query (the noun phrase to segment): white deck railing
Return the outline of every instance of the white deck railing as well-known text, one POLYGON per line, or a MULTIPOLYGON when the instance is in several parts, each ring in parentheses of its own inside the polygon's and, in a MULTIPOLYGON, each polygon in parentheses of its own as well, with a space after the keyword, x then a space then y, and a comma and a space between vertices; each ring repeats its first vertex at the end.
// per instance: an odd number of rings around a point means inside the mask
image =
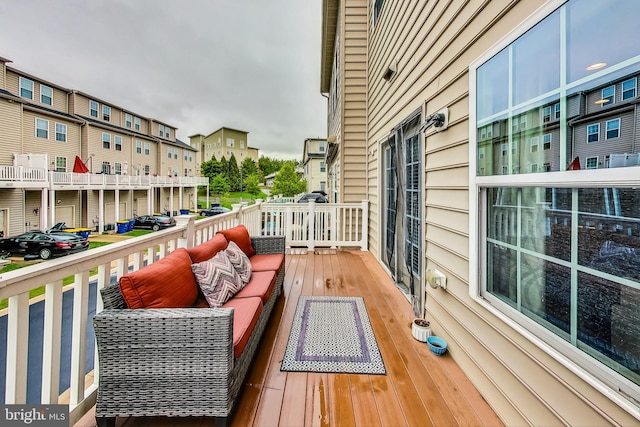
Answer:
POLYGON ((49 171, 44 168, 35 168, 19 166, 0 166, 0 187, 12 186, 17 188, 24 187, 30 187, 37 183, 44 188, 57 188, 68 186, 121 187, 125 188, 129 187, 188 186, 208 186, 208 178, 202 177, 135 175, 125 175, 86 173, 63 172, 49 171))
POLYGON ((42 369, 40 401, 31 403, 51 404, 69 403, 71 425, 80 419, 94 404, 99 381, 97 353, 95 351, 93 376, 86 374, 92 369, 86 364, 87 350, 95 347, 91 326, 90 306, 98 312, 103 308, 98 292, 90 293, 91 286, 101 288, 115 282, 123 275, 160 259, 178 247, 191 247, 209 239, 219 230, 244 224, 252 235, 287 235, 287 246, 301 245, 311 248, 321 245, 334 247, 349 246, 367 249, 367 231, 368 201, 357 204, 304 204, 260 203, 247 207, 237 205, 232 212, 196 221, 194 216, 178 216, 176 227, 115 243, 81 253, 43 262, 11 272, 0 274, 0 300, 8 299, 8 307, 3 315, 7 317, 7 336, 6 347, 0 350, 6 352, 5 404, 27 404, 27 379, 29 371, 42 369), (42 366, 34 367, 28 365, 30 334, 34 333, 30 327, 30 290, 45 286, 43 340, 41 352, 42 366), (63 311, 63 293, 73 289, 70 377, 65 379, 70 385, 67 391, 68 399, 61 399, 60 378, 63 311), (63 279, 73 277, 73 283, 63 287, 63 279), (305 235, 314 236, 307 242, 305 235), (154 252, 156 257, 148 258, 154 252))

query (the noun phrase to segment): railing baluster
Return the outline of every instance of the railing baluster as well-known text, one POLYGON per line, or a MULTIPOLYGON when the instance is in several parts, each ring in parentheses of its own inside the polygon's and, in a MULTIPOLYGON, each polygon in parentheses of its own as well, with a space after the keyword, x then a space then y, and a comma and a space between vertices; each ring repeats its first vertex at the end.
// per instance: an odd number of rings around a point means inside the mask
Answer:
POLYGON ((88 304, 88 281, 89 275, 87 270, 74 275, 74 285, 72 335, 71 369, 70 388, 70 398, 69 403, 72 405, 77 405, 84 399, 85 383, 86 334, 87 326, 88 304))
POLYGON ((59 395, 60 357, 61 341, 62 319, 62 300, 63 288, 62 281, 59 280, 55 282, 46 284, 45 293, 45 304, 43 338, 43 356, 42 379, 42 394, 41 403, 46 404, 57 404, 59 395))
POLYGON ((9 297, 8 302, 7 350, 6 381, 5 404, 26 404, 27 365, 28 353, 29 300, 28 292, 19 294, 9 297))

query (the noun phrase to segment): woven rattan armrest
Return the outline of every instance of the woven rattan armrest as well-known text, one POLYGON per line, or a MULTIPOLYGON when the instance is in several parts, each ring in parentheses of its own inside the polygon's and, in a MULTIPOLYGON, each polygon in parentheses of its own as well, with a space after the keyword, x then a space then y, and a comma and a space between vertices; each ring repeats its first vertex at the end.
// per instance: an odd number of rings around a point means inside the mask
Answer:
POLYGON ((285 254, 285 236, 255 236, 251 238, 251 243, 257 254, 274 254, 272 253, 285 254))

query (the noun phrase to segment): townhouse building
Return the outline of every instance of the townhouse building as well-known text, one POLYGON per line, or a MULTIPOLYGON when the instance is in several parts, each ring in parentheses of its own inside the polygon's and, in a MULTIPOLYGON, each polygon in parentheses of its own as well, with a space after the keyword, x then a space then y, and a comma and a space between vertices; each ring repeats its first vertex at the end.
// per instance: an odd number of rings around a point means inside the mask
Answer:
POLYGON ((327 143, 326 139, 312 138, 306 138, 303 145, 302 166, 304 171, 303 176, 307 183, 307 192, 318 191, 322 191, 326 192, 327 188, 327 178, 328 176, 326 168, 326 149, 327 143))
POLYGON ((150 213, 194 209, 198 185, 207 183, 196 175, 196 150, 176 138, 176 128, 161 120, 153 119, 81 91, 67 88, 11 67, 9 59, 0 58, 0 232, 5 235, 14 235, 33 229, 46 229, 58 222, 65 222, 68 227, 87 227, 101 231, 112 228, 116 221, 150 213))
POLYGON ((338 201, 369 200, 369 248, 420 317, 427 317, 435 333, 449 341, 449 353, 506 425, 636 425, 640 417, 640 319, 635 308, 640 302, 640 181, 638 152, 640 49, 630 36, 640 5, 632 0, 620 0, 615 6, 586 0, 446 1, 323 0, 320 92, 328 98, 327 145, 328 188, 338 201), (446 276, 446 288, 431 280, 436 269, 446 276))
POLYGON ((248 146, 248 132, 226 127, 222 127, 208 135, 196 134, 189 136, 191 146, 198 150, 199 163, 210 160, 215 157, 218 161, 224 157, 227 161, 234 155, 239 167, 246 158, 252 159, 257 164, 259 156, 259 149, 248 146))

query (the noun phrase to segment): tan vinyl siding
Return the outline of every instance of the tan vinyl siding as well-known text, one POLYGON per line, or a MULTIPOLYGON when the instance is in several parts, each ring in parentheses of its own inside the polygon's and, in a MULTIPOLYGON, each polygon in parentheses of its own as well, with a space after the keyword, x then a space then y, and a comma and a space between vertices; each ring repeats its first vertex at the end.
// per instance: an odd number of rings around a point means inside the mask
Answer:
POLYGON ((13 236, 25 232, 24 191, 19 189, 0 189, 0 209, 6 210, 8 213, 8 230, 5 230, 5 237, 13 236))
POLYGON ((0 151, 0 164, 9 165, 13 165, 13 154, 22 154, 22 129, 22 117, 20 104, 15 102, 11 103, 4 99, 0 99, 0 140, 2 149, 0 151))
POLYGON ((80 152, 81 143, 80 134, 80 127, 77 123, 55 116, 49 116, 42 114, 37 111, 25 110, 23 113, 23 124, 22 128, 23 136, 23 153, 28 153, 47 154, 49 158, 49 170, 55 169, 55 157, 67 157, 67 172, 72 171, 75 158, 80 152), (48 138, 44 139, 36 136, 36 119, 48 120, 48 138), (66 142, 57 141, 55 138, 55 123, 65 124, 67 128, 66 142))
POLYGON ((366 198, 366 99, 367 91, 366 80, 367 58, 366 52, 367 40, 367 0, 347 0, 342 11, 342 20, 340 29, 343 42, 341 47, 344 51, 341 67, 343 117, 341 123, 342 139, 340 143, 341 157, 341 187, 340 202, 358 202, 366 198))
POLYGON ((424 151, 424 230, 425 236, 423 269, 438 267, 448 276, 447 291, 427 289, 426 312, 434 331, 450 342, 450 354, 462 368, 506 425, 576 425, 637 424, 636 420, 591 386, 477 304, 468 294, 469 273, 468 136, 469 132, 468 65, 541 6, 536 0, 473 2, 455 0, 447 2, 386 2, 370 38, 368 65, 369 85, 367 122, 368 148, 377 154, 369 157, 367 198, 371 201, 370 246, 377 252, 384 226, 381 222, 381 159, 380 142, 386 139, 390 130, 417 108, 423 107, 423 113, 430 114, 444 107, 449 107, 449 128, 442 132, 427 130, 424 151), (399 72, 388 82, 382 78, 383 71, 396 60, 399 72))

